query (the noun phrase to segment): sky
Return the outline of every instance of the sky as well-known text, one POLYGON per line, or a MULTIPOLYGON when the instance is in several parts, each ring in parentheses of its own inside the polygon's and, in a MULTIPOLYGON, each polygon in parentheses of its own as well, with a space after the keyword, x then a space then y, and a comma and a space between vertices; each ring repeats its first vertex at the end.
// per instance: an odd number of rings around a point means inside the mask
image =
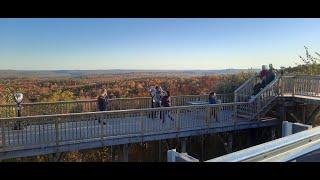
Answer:
POLYGON ((294 18, 288 19, 272 18, 268 19, 258 18, 237 18, 233 19, 223 18, 191 18, 161 19, 157 18, 117 19, 99 18, 95 19, 87 18, 67 19, 69 18, 53 19, 40 18, 36 19, 12 19, 0 18, 0 69, 27 70, 79 70, 112 69, 167 69, 171 70, 200 69, 200 70, 238 68, 244 69, 251 68, 260 68, 262 64, 273 64, 276 68, 282 66, 289 67, 301 62, 298 56, 305 54, 304 46, 308 46, 311 51, 320 51, 320 19, 310 19, 294 18))

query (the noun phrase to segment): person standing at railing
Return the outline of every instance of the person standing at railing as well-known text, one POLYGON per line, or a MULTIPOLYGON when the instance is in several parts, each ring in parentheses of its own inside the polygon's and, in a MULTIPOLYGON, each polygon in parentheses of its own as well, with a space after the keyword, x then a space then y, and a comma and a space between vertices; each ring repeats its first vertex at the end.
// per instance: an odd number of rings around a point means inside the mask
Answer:
MULTIPOLYGON (((160 104, 164 107, 171 107, 171 101, 170 92, 168 91, 166 91, 164 96, 162 98, 161 103, 163 104, 160 104)), ((163 121, 164 123, 165 121, 166 116, 168 116, 173 122, 173 119, 169 112, 170 111, 164 110, 166 111, 162 111, 164 112, 163 121)))
POLYGON ((157 86, 156 85, 155 97, 154 95, 155 105, 156 109, 157 107, 161 107, 161 102, 163 95, 164 97, 164 92, 161 87, 157 86))
POLYGON ((215 92, 211 92, 209 95, 209 104, 216 104, 217 103, 216 94, 215 92))
MULTIPOLYGON (((107 91, 106 89, 103 89, 97 99, 97 105, 98 111, 107 111, 108 100, 107 91)), ((101 121, 99 118, 98 122, 101 123, 101 121)), ((105 124, 105 123, 106 122, 102 123, 105 124)))
MULTIPOLYGON (((161 87, 157 86, 155 88, 151 88, 149 91, 151 98, 152 96, 152 100, 151 104, 152 108, 156 108, 161 107, 161 100, 164 93, 161 87)), ((156 113, 153 113, 151 115, 153 119, 155 117, 156 113)))

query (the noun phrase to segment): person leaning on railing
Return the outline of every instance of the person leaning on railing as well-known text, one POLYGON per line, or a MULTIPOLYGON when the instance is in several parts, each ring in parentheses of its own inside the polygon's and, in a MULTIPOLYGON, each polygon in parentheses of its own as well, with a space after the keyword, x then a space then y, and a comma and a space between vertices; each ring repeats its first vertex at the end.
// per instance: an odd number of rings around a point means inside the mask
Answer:
POLYGON ((209 104, 217 104, 216 93, 215 92, 211 92, 209 95, 209 104))
MULTIPOLYGON (((170 92, 168 91, 166 91, 164 96, 162 98, 161 103, 162 107, 171 107, 171 99, 170 92)), ((165 110, 167 111, 164 111, 163 120, 164 123, 165 121, 166 116, 168 116, 173 122, 173 119, 169 112, 170 111, 165 110)))
MULTIPOLYGON (((97 98, 97 107, 98 111, 107 111, 108 99, 107 94, 108 96, 107 91, 106 89, 103 89, 100 94, 97 98)), ((101 123, 101 121, 99 118, 98 122, 101 123)), ((105 124, 105 122, 102 123, 105 124)))
MULTIPOLYGON (((149 91, 150 95, 152 99, 152 100, 151 104, 152 108, 156 108, 161 107, 161 100, 164 95, 164 92, 161 87, 157 86, 155 88, 151 88, 149 91)), ((154 117, 155 119, 156 114, 157 114, 156 112, 152 112, 151 115, 152 120, 154 117)))
POLYGON ((162 97, 163 97, 165 93, 162 89, 161 87, 157 86, 156 87, 155 95, 154 97, 155 103, 155 107, 161 107, 161 103, 162 97))

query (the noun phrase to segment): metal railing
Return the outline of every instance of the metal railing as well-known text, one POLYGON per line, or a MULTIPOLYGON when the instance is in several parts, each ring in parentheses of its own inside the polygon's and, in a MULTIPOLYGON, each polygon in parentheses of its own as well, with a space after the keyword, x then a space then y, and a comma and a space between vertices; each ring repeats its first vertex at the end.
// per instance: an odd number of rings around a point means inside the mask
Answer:
POLYGON ((237 117, 236 110, 243 106, 247 106, 248 103, 224 103, 226 104, 186 106, 182 106, 159 108, 154 108, 134 110, 122 110, 98 112, 94 112, 54 115, 47 115, 27 117, 5 118, 0 118, 1 141, 0 146, 3 149, 15 147, 21 147, 26 148, 37 145, 43 145, 47 146, 54 145, 60 145, 65 143, 84 142, 90 140, 128 136, 159 134, 208 128, 216 126, 234 125, 237 121, 237 117), (19 128, 15 130, 15 125, 19 128))
MULTIPOLYGON (((82 112, 93 112, 97 111, 97 100, 78 100, 76 101, 71 101, 49 102, 27 103, 22 103, 22 116, 48 115, 55 114, 79 113, 82 112)), ((123 98, 109 99, 107 110, 119 110, 136 109, 151 108, 151 97, 138 97, 136 98, 123 98)), ((189 101, 208 101, 208 95, 184 95, 182 96, 172 96, 172 106, 186 106, 189 101)), ((12 117, 16 117, 16 105, 0 105, 0 118, 12 117)), ((221 100, 222 103, 228 103, 233 102, 233 94, 218 94, 217 99, 221 100)))

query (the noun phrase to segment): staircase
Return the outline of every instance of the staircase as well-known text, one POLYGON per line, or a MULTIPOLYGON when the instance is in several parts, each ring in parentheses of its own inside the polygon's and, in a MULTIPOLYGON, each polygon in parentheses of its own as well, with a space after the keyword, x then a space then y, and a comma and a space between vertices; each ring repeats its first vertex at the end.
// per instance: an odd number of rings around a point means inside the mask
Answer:
POLYGON ((253 88, 259 81, 258 77, 254 76, 248 80, 234 92, 235 96, 235 102, 249 102, 248 106, 246 106, 237 109, 237 113, 238 117, 239 117, 252 120, 257 119, 259 119, 259 117, 264 115, 275 105, 275 101, 276 97, 280 95, 280 91, 279 84, 280 77, 278 76, 257 94, 254 96, 252 96, 253 92, 253 88))

